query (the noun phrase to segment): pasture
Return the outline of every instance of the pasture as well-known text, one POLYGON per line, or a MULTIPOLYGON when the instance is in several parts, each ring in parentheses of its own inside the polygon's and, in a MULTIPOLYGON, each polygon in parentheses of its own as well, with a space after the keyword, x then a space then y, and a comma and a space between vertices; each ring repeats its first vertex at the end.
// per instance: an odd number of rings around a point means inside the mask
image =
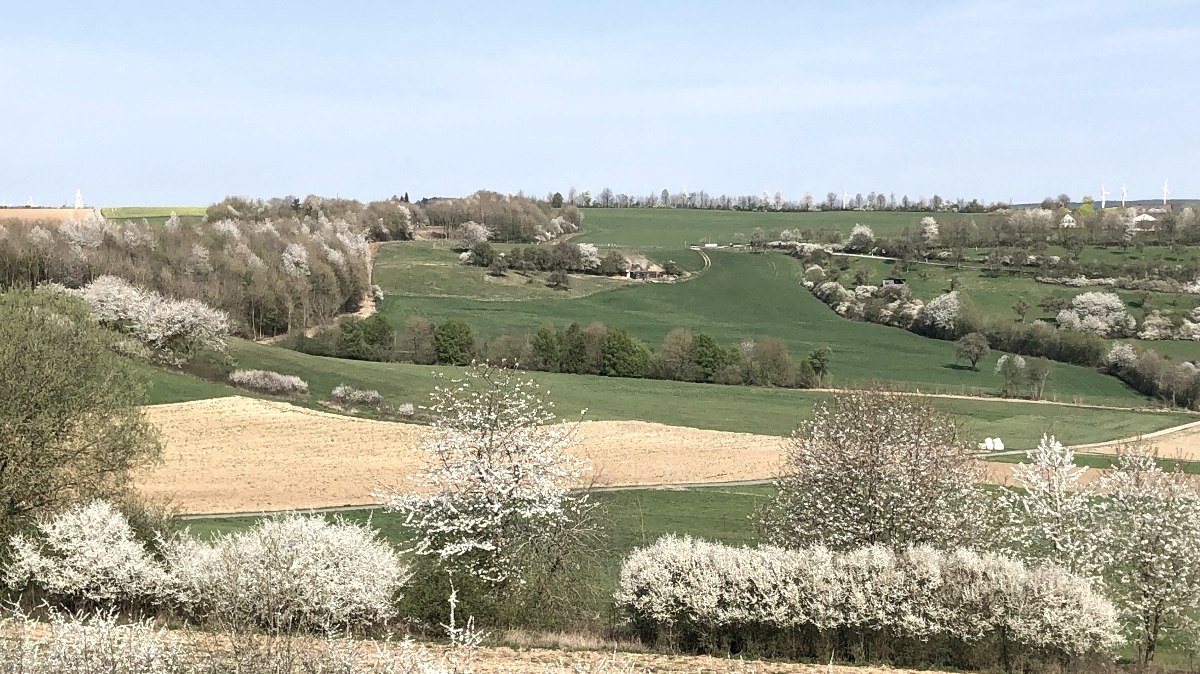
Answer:
MULTIPOLYGON (((409 297, 444 298, 470 298, 484 300, 520 300, 540 298, 579 297, 628 285, 628 281, 584 274, 571 275, 570 288, 559 290, 547 287, 548 273, 538 272, 518 273, 511 271, 500 277, 489 275, 487 268, 465 265, 459 262, 459 255, 445 241, 386 242, 378 246, 373 265, 373 279, 387 294, 409 297)), ((513 246, 499 244, 494 246, 499 251, 511 250, 513 246)))
MULTIPOLYGON (((718 251, 710 253, 712 267, 689 282, 672 284, 638 284, 575 299, 555 297, 517 302, 498 302, 466 298, 386 297, 380 309, 396 328, 410 315, 422 315, 434 321, 463 318, 484 336, 493 337, 511 331, 531 331, 547 321, 561 328, 573 322, 583 325, 596 321, 622 328, 656 348, 668 331, 679 326, 708 333, 731 347, 745 339, 772 335, 786 341, 795 357, 802 357, 818 347, 833 349, 832 382, 837 386, 872 386, 879 382, 912 390, 989 396, 998 392, 999 382, 990 369, 1000 354, 996 353, 976 372, 956 366, 952 343, 918 336, 901 329, 853 321, 838 316, 798 283, 802 265, 795 259, 781 255, 718 251)), ((1146 399, 1111 377, 1077 366, 1056 363, 1045 396, 1051 400, 1087 402, 1131 407, 1145 405, 1146 399)))
MULTIPOLYGON (((560 417, 574 420, 584 408, 588 420, 636 420, 685 427, 784 437, 811 414, 813 404, 829 398, 828 392, 721 385, 566 374, 532 373, 528 375, 547 389, 560 417)), ((1119 410, 1017 401, 934 398, 934 405, 959 417, 970 437, 1001 436, 1011 448, 1032 447, 1042 433, 1053 433, 1072 444, 1100 442, 1146 433, 1194 421, 1195 415, 1182 412, 1119 410)), ((237 339, 231 344, 230 355, 239 367, 271 370, 299 376, 310 384, 310 396, 294 401, 311 407, 324 398, 340 383, 379 390, 389 404, 424 404, 436 383, 435 372, 452 378, 459 368, 368 362, 319 357, 237 339)), ((166 373, 151 385, 148 403, 200 400, 223 395, 247 395, 226 386, 183 374, 166 373)))
MULTIPOLYGON (((847 236, 855 224, 869 225, 878 236, 900 235, 906 231, 920 232, 920 219, 931 214, 919 212, 851 211, 792 212, 763 212, 680 209, 610 208, 586 209, 581 233, 572 240, 599 244, 612 244, 640 249, 679 248, 706 242, 719 243, 746 242, 755 228, 776 232, 786 229, 811 231, 816 239, 824 233, 839 232, 847 236)), ((939 223, 983 221, 989 216, 982 214, 935 213, 939 223)))

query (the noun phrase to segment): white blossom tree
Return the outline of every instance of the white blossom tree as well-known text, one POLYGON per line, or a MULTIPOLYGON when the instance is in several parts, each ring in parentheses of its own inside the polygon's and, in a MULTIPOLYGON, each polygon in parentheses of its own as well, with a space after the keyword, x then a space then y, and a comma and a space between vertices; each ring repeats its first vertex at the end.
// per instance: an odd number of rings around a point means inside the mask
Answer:
POLYGON ((953 419, 913 396, 858 391, 837 395, 832 403, 819 403, 811 420, 802 423, 787 444, 776 496, 759 515, 760 530, 771 543, 797 547, 819 543, 839 550, 872 543, 898 547, 910 544, 927 544, 943 547, 975 543, 982 516, 980 495, 975 486, 982 469, 961 437, 953 419))
POLYGON ((1001 395, 1006 398, 1016 393, 1022 381, 1024 381, 1027 364, 1023 356, 1013 354, 1004 354, 998 359, 994 370, 996 375, 1000 376, 1002 381, 1001 395))
POLYGON ((937 242, 939 235, 939 226, 936 220, 930 216, 924 216, 920 222, 922 230, 922 238, 926 244, 931 244, 937 242))
POLYGON ((958 291, 952 291, 932 299, 922 307, 919 319, 926 329, 942 335, 951 336, 956 329, 962 308, 962 304, 958 291))
POLYGON ((454 231, 454 235, 458 242, 456 247, 462 250, 469 250, 477 244, 489 241, 492 235, 492 230, 485 225, 472 221, 468 221, 459 225, 454 231))
POLYGON ((426 469, 415 477, 415 490, 387 490, 380 492, 389 509, 404 514, 415 536, 414 553, 435 558, 444 570, 466 574, 494 587, 523 582, 525 572, 552 555, 563 554, 586 529, 591 504, 586 493, 571 492, 587 468, 582 462, 564 452, 574 441, 574 426, 547 423, 553 420, 552 405, 543 401, 544 392, 531 380, 509 368, 477 363, 466 370, 461 378, 438 385, 432 395, 433 432, 420 448, 428 457, 426 469))
POLYGON ((1106 356, 1105 360, 1105 364, 1111 371, 1118 372, 1133 367, 1137 362, 1137 354, 1132 345, 1126 343, 1114 342, 1106 356))
POLYGON ((1005 551, 1027 560, 1048 560, 1076 573, 1094 577, 1100 575, 1106 567, 1108 558, 1098 532, 1101 523, 1098 519, 1097 500, 1082 479, 1087 469, 1074 464, 1074 452, 1051 436, 1043 435, 1037 447, 1026 452, 1026 461, 1013 466, 1016 489, 1004 489, 1001 499, 1006 517, 1002 531, 1002 546, 1005 551))
POLYGON ((1106 508, 1099 514, 1105 524, 1104 544, 1110 557, 1110 593, 1122 613, 1129 631, 1136 641, 1143 664, 1152 661, 1164 636, 1193 629, 1196 625, 1195 613, 1200 607, 1200 495, 1192 478, 1179 470, 1167 471, 1160 467, 1152 450, 1144 447, 1132 447, 1122 451, 1114 468, 1098 485, 1107 496, 1106 508))
POLYGON ((873 248, 875 240, 875 236, 872 229, 868 226, 856 223, 852 229, 851 234, 846 244, 846 249, 858 252, 868 252, 873 248))
POLYGON ((1080 294, 1072 299, 1070 307, 1059 312, 1056 318, 1060 328, 1090 333, 1105 337, 1123 337, 1133 334, 1136 327, 1136 320, 1127 313, 1123 302, 1116 293, 1093 291, 1080 294))

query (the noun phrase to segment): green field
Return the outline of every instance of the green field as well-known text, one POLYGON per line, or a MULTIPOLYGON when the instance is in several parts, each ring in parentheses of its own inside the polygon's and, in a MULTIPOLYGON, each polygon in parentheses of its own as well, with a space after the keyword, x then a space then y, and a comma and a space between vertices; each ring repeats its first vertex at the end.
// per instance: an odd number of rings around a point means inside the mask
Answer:
MULTIPOLYGON (((472 298, 484 300, 518 300, 540 298, 578 297, 627 285, 626 281, 591 275, 573 274, 569 289, 558 290, 547 287, 548 273, 532 272, 521 274, 511 271, 502 277, 491 276, 485 268, 463 265, 458 261, 459 255, 443 242, 396 242, 380 245, 374 261, 373 280, 390 295, 436 298, 472 298)), ((498 251, 509 251, 514 246, 496 245, 498 251)))
POLYGON ((613 244, 640 249, 667 248, 681 249, 689 245, 708 242, 717 243, 746 242, 755 228, 776 232, 786 229, 810 230, 815 233, 838 231, 848 236, 854 225, 860 223, 870 226, 878 237, 902 234, 907 229, 912 232, 919 231, 920 219, 933 214, 940 223, 945 223, 974 220, 980 223, 986 221, 987 214, 930 213, 867 211, 788 212, 751 212, 684 209, 584 209, 583 233, 572 240, 600 244, 613 244))
MULTIPOLYGON (((801 419, 809 417, 815 404, 830 397, 826 392, 614 378, 567 374, 529 373, 549 391, 549 397, 562 417, 573 419, 585 408, 589 420, 639 420, 708 429, 787 436, 801 419)), ((1116 410, 1006 401, 931 399, 935 406, 959 418, 968 437, 1000 436, 1012 449, 1033 447, 1042 433, 1051 433, 1072 444, 1099 442, 1151 432, 1193 421, 1197 417, 1181 412, 1116 410)), ((424 404, 436 383, 435 371, 452 377, 458 368, 363 362, 313 356, 237 339, 229 350, 238 367, 266 369, 299 376, 310 384, 310 397, 295 401, 308 406, 327 398, 334 387, 343 382, 380 391, 387 402, 424 404)), ((182 374, 158 373, 150 390, 150 403, 176 402, 239 394, 235 389, 182 374)))
MULTIPOLYGON (((955 365, 952 343, 917 336, 901 329, 846 320, 833 312, 798 283, 800 263, 791 257, 720 251, 711 253, 712 268, 684 284, 640 284, 576 299, 553 298, 513 302, 501 302, 459 298, 387 297, 380 308, 394 326, 401 326, 408 315, 422 315, 436 321, 461 317, 486 337, 513 331, 532 331, 544 321, 563 327, 573 322, 584 324, 596 321, 623 328, 655 347, 672 328, 683 327, 712 334, 730 347, 745 338, 772 336, 784 339, 797 357, 819 347, 833 348, 832 380, 834 384, 864 386, 880 380, 920 391, 993 395, 1000 383, 991 370, 998 352, 976 372, 955 365)), ((1143 405, 1146 399, 1111 377, 1086 368, 1056 363, 1046 394, 1049 399, 1131 406, 1143 405)))
POLYGON ((167 219, 173 211, 180 217, 194 217, 204 218, 207 208, 203 206, 126 206, 124 207, 106 207, 101 209, 101 215, 108 219, 167 219))
MULTIPOLYGON (((1030 306, 1025 320, 1029 322, 1055 318, 1056 314, 1037 305, 1045 298, 1056 298, 1067 301, 1079 294, 1090 291, 1115 292, 1123 300, 1127 309, 1140 323, 1149 310, 1160 310, 1178 315, 1191 311, 1200 304, 1200 296, 1175 293, 1146 292, 1146 304, 1139 307, 1141 292, 1097 286, 1077 288, 1040 283, 1030 275, 1004 270, 995 272, 966 268, 960 269, 929 264, 918 264, 907 272, 899 272, 892 261, 850 257, 852 266, 839 278, 843 285, 852 288, 855 284, 855 271, 862 269, 870 273, 869 283, 877 285, 886 276, 902 276, 915 296, 927 301, 949 290, 951 277, 957 278, 959 291, 968 299, 971 306, 981 314, 990 318, 1018 320, 1012 308, 1018 299, 1024 299, 1030 306)), ((1200 360, 1200 343, 1192 341, 1155 341, 1133 339, 1125 340, 1178 360, 1200 360)))

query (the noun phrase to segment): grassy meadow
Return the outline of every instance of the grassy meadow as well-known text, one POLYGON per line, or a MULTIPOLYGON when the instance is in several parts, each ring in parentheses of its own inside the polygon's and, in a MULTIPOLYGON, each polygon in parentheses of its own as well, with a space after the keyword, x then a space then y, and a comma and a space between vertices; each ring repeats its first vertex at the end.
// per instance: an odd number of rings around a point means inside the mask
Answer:
MULTIPOLYGON (((810 230, 819 238, 820 233, 838 231, 848 236, 855 223, 867 225, 879 236, 899 235, 906 230, 919 231, 920 220, 931 213, 908 212, 856 211, 788 212, 753 212, 680 209, 613 208, 609 209, 586 209, 582 233, 572 240, 600 244, 612 244, 644 249, 661 248, 682 248, 700 243, 715 243, 746 242, 755 227, 771 232, 786 229, 810 230)), ((939 223, 966 221, 984 222, 987 214, 936 213, 939 223)))
MULTIPOLYGON (((815 404, 830 397, 826 392, 734 386, 565 374, 529 373, 549 391, 549 397, 562 417, 572 419, 584 408, 588 420, 638 420, 706 429, 787 436, 801 420, 809 417, 815 404)), ((1072 444, 1100 442, 1159 430, 1195 420, 1196 416, 1181 412, 1121 410, 988 400, 932 399, 933 405, 959 418, 968 437, 1001 436, 1012 449, 1033 447, 1042 433, 1051 433, 1072 444)), ((299 376, 310 384, 310 396, 293 401, 311 406, 326 398, 339 383, 379 390, 388 403, 424 404, 437 382, 435 372, 452 378, 459 368, 364 362, 314 356, 237 339, 229 351, 237 367, 266 369, 299 376)), ((235 389, 184 374, 157 371, 150 386, 148 402, 154 404, 244 394, 235 389)))
MULTIPOLYGON (((975 372, 955 364, 952 343, 921 337, 900 329, 848 320, 835 314, 797 282, 802 268, 799 261, 783 255, 711 251, 712 267, 689 282, 670 284, 629 284, 614 290, 576 298, 560 296, 509 302, 461 297, 445 298, 387 295, 380 309, 397 328, 409 315, 422 315, 434 321, 463 318, 482 334, 491 337, 510 331, 531 331, 546 321, 562 328, 573 322, 584 324, 596 321, 623 328, 655 347, 672 328, 683 327, 708 333, 732 347, 745 338, 772 336, 786 340, 794 356, 801 357, 819 347, 830 347, 834 353, 831 369, 833 385, 867 386, 882 380, 896 386, 930 392, 985 395, 997 393, 1000 382, 990 369, 1000 354, 995 354, 975 372)), ((1046 393, 1047 399, 1139 407, 1147 400, 1114 378, 1077 366, 1056 363, 1046 393)))

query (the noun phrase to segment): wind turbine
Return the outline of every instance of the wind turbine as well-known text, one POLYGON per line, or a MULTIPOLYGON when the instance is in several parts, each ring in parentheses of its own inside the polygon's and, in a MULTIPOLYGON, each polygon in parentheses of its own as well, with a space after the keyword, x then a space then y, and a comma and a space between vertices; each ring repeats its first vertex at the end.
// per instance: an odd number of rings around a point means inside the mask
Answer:
POLYGON ((847 200, 849 196, 843 186, 842 201, 842 209, 846 211, 847 205, 847 200))
POLYGON ((1101 196, 1101 209, 1104 210, 1106 206, 1106 198, 1109 194, 1102 183, 1100 192, 1101 196))
POLYGON ((1122 208, 1125 208, 1127 196, 1127 189, 1124 183, 1121 188, 1122 208))
POLYGON ((1169 192, 1168 185, 1168 180, 1164 180, 1164 185, 1162 186, 1163 196, 1163 205, 1166 206, 1167 204, 1169 192))

